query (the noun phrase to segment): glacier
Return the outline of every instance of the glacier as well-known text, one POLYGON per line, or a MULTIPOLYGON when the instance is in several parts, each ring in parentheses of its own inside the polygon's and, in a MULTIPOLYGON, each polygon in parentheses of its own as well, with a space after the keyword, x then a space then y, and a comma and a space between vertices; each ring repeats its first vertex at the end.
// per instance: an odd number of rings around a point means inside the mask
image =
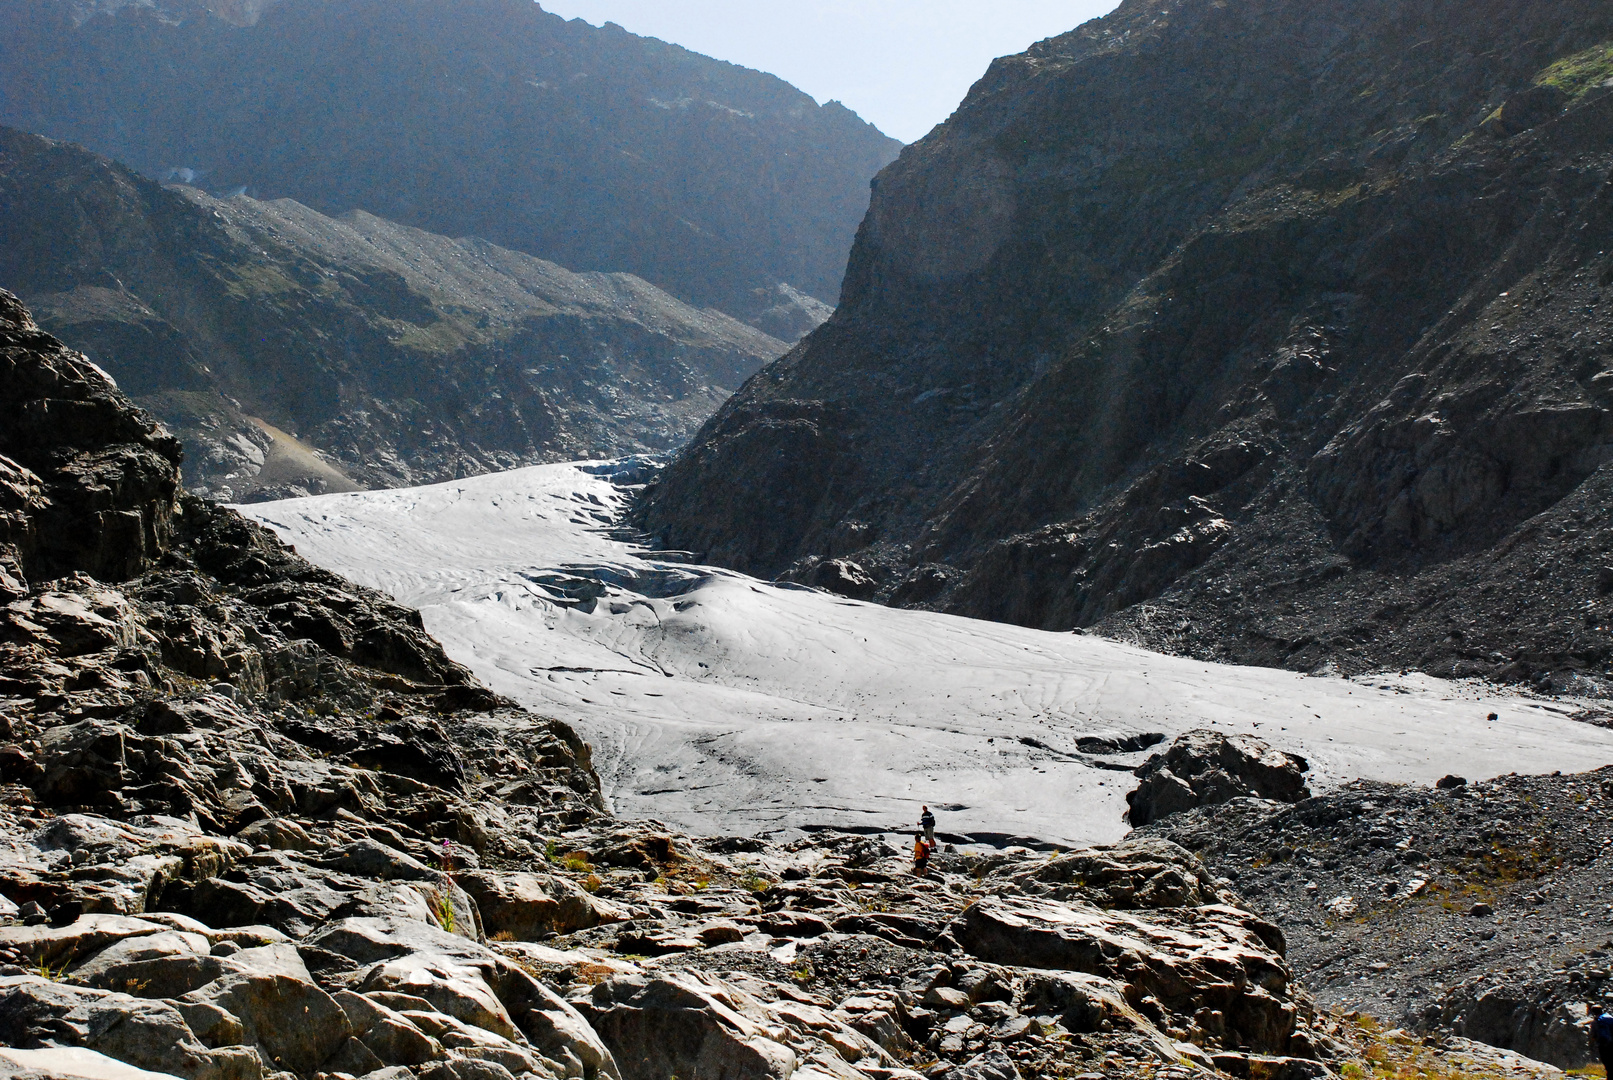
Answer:
POLYGON ((1429 783, 1451 772, 1474 780, 1506 772, 1582 771, 1613 763, 1613 731, 1572 720, 1575 702, 1529 698, 1413 673, 1341 678, 1206 663, 1152 652, 1116 641, 879 606, 684 561, 687 556, 645 550, 613 527, 631 492, 620 469, 598 462, 538 466, 423 487, 328 495, 238 507, 315 562, 420 609, 426 628, 492 688, 537 712, 571 722, 589 742, 613 811, 705 834, 777 836, 823 828, 887 834, 912 827, 925 803, 938 812, 941 833, 963 843, 1111 843, 1126 833, 1124 794, 1136 785, 1128 771, 1149 754, 1083 754, 1077 739, 1157 733, 1169 738, 1198 726, 1252 734, 1310 761, 1313 791, 1360 779, 1429 783))

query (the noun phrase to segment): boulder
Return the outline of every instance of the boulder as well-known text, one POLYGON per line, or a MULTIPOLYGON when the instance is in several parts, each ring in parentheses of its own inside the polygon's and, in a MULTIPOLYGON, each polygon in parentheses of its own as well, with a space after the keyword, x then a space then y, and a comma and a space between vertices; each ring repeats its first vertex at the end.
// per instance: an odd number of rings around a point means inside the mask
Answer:
POLYGON ((113 649, 134 647, 138 641, 139 629, 131 604, 121 593, 101 586, 92 579, 78 574, 63 580, 62 586, 12 603, 0 613, 0 620, 14 638, 38 642, 60 655, 73 656, 113 649))
POLYGON ((237 834, 237 839, 254 847, 262 845, 271 849, 295 851, 309 851, 316 845, 305 830, 295 822, 281 818, 268 818, 251 824, 237 834))
POLYGON ((0 1045, 17 1047, 74 1046, 92 1050, 138 1068, 171 1073, 187 1080, 260 1080, 264 1068, 257 1052, 241 1045, 210 1050, 199 1041, 179 1011, 172 1005, 105 991, 65 985, 34 976, 0 977, 0 1045))
POLYGON ((210 955, 211 945, 204 935, 189 932, 166 930, 155 934, 126 938, 110 946, 73 968, 68 977, 76 984, 128 993, 141 997, 160 998, 179 997, 221 976, 225 970, 225 960, 210 955))
POLYGON ((477 903, 485 932, 490 935, 507 934, 518 940, 535 941, 551 935, 562 935, 625 919, 626 915, 613 905, 598 899, 568 879, 552 875, 474 871, 456 875, 456 881, 477 903))
POLYGON ((21 954, 34 964, 54 968, 88 957, 123 939, 158 934, 168 929, 163 923, 138 918, 105 914, 82 915, 70 925, 55 927, 45 925, 0 927, 0 948, 21 954))
POLYGON ((363 991, 407 994, 427 1001, 438 1011, 509 1039, 521 1038, 508 1011, 476 968, 455 963, 443 956, 431 954, 411 954, 398 959, 381 963, 371 968, 362 985, 363 991))
POLYGON ((949 1080, 1020 1080, 1020 1073, 1007 1054, 1000 1049, 994 1048, 974 1058, 947 1074, 949 1080))
POLYGON ((462 1058, 436 1062, 418 1070, 419 1080, 515 1080, 514 1075, 504 1066, 496 1062, 462 1058))
POLYGON ((318 865, 354 876, 384 880, 433 881, 440 877, 439 873, 407 854, 370 839, 362 839, 329 851, 317 860, 318 865))
MULTIPOLYGON (((428 1009, 411 1009, 398 1014, 419 1030, 429 1035, 454 1056, 470 1057, 498 1063, 517 1075, 528 1072, 544 1073, 547 1069, 538 1053, 523 1042, 516 1042, 448 1015, 428 1009)), ((580 1062, 576 1062, 576 1073, 585 1072, 580 1062)), ((574 1057, 562 1054, 568 1061, 577 1061, 574 1057)))
POLYGON ((414 998, 424 1006, 450 1005, 440 1011, 452 1016, 482 1017, 495 1026, 486 1029, 502 1035, 513 1023, 517 1042, 523 1037, 545 1056, 559 1061, 571 1056, 591 1075, 619 1076, 611 1054, 580 1013, 521 967, 483 945, 422 922, 399 918, 347 918, 329 924, 303 942, 305 948, 320 949, 347 958, 368 969, 358 979, 368 992, 391 993, 414 998), (437 997, 429 999, 420 992, 427 989, 437 997))
POLYGON ((1217 1070, 1242 1080, 1331 1080, 1336 1076, 1328 1066, 1318 1061, 1284 1056, 1271 1056, 1229 1052, 1213 1054, 1210 1059, 1217 1070))
POLYGON ((1489 974, 1451 989, 1440 1001, 1440 1024, 1461 1037, 1514 1052, 1565 1069, 1577 1069, 1596 1062, 1589 1033, 1590 1021, 1584 1009, 1584 987, 1560 976, 1521 975, 1502 972, 1489 974))
POLYGON ((1153 755, 1135 771, 1141 782, 1138 788, 1127 795, 1130 823, 1137 828, 1172 813, 1246 796, 1295 803, 1311 795, 1302 777, 1309 767, 1305 759, 1276 750, 1250 735, 1229 735, 1200 728, 1179 736, 1165 753, 1153 755))
POLYGON ((879 589, 878 581, 856 562, 846 559, 830 559, 820 563, 811 571, 810 584, 834 594, 854 599, 868 599, 879 589))
POLYGON ((1105 1023, 1122 1026, 1135 1015, 1125 1000, 1122 987, 1110 980, 1080 972, 1034 972, 1025 979, 1019 999, 1019 1006, 1022 1012, 1058 1017, 1060 1023, 1072 1033, 1087 1033, 1101 1030, 1105 1023))
POLYGON ((370 997, 343 990, 333 996, 346 1014, 353 1033, 384 1063, 392 1065, 414 1066, 443 1057, 445 1052, 441 1044, 423 1032, 405 1017, 370 997))
POLYGON ((250 971, 228 974, 182 997, 183 1002, 211 1005, 240 1019, 245 1043, 257 1047, 267 1069, 312 1074, 347 1042, 352 1033, 344 1010, 308 977, 294 974, 250 971))
POLYGON ((952 925, 950 933, 969 953, 990 962, 1021 967, 1083 972, 1129 987, 1137 999, 1151 995, 1184 1021, 1203 1008, 1221 1011, 1241 1044, 1260 1050, 1284 1051, 1295 1026, 1297 1011, 1289 996, 1290 974, 1273 942, 1281 942, 1274 928, 1245 911, 1221 906, 1178 910, 1178 918, 1165 922, 1097 908, 1089 904, 997 897, 972 905, 952 925))
POLYGON ((706 1080, 785 1080, 796 1071, 797 1055, 786 1043, 786 1028, 771 1021, 765 1008, 753 997, 703 973, 685 971, 615 977, 597 985, 584 1005, 585 1013, 619 1064, 623 1080, 661 1080, 668 1076, 699 1076, 706 1080))
POLYGON ((1157 909, 1191 907, 1227 902, 1232 898, 1217 887, 1212 877, 1197 857, 1173 842, 1157 838, 1134 836, 1117 845, 1082 849, 1057 856, 1009 878, 1022 889, 1029 881, 1054 887, 1044 894, 1054 899, 1082 898, 1103 907, 1127 909, 1157 909))

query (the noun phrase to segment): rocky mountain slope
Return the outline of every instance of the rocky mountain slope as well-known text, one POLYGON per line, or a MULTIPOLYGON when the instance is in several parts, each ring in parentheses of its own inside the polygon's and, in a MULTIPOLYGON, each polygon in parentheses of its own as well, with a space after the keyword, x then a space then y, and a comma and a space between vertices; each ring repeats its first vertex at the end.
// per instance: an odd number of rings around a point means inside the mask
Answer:
POLYGON ((0 6, 0 123, 85 145, 158 178, 191 177, 216 194, 240 188, 261 199, 291 198, 330 216, 358 210, 452 237, 472 235, 582 271, 633 272, 698 307, 715 306, 790 340, 812 327, 838 296, 847 251, 868 203, 868 182, 900 146, 837 103, 819 105, 781 80, 622 31, 561 20, 528 0, 414 0, 385 4, 359 0, 8 0, 0 6))
POLYGON ((216 199, 193 188, 167 188, 79 148, 0 128, 0 283, 24 296, 45 328, 86 353, 140 403, 163 419, 184 442, 187 483, 225 501, 418 482, 547 461, 670 450, 680 445, 751 372, 788 346, 715 310, 696 310, 630 274, 582 274, 475 239, 452 240, 358 212, 333 220, 290 200, 216 199))
MULTIPOLYGON (((176 441, 83 358, 38 329, 10 293, 0 296, 0 784, 0 1076, 116 1080, 663 1080, 670 1075, 815 1080, 988 1080, 1091 1075, 1182 1080, 1199 1075, 1315 1080, 1392 1062, 1431 1075, 1549 1076, 1547 1066, 1454 1037, 1426 1047, 1319 1010, 1292 977, 1283 930, 1251 912, 1186 849, 1155 836, 1063 852, 940 853, 924 875, 878 838, 829 833, 781 846, 747 836, 693 837, 603 814, 588 749, 565 724, 526 713, 478 685, 420 629, 418 614, 310 564, 240 515, 180 490, 176 441)), ((1295 763, 1246 741, 1217 754, 1221 797, 1240 792, 1249 768, 1293 771, 1295 763)), ((1173 747, 1170 767, 1200 777, 1173 747)))
POLYGON ((1372 1016, 1413 1030, 1444 1031, 1570 1068, 1591 1063, 1585 1004, 1607 995, 1613 935, 1608 842, 1613 775, 1604 769, 1582 775, 1510 776, 1471 785, 1453 777, 1441 787, 1361 783, 1289 807, 1249 798, 1168 816, 1137 834, 1182 843, 1285 932, 1295 973, 1326 1007, 1372 1016))
POLYGON ((854 250, 838 314, 727 404, 642 503, 638 520, 667 543, 753 573, 791 577, 846 593, 1055 629, 1091 628, 1205 658, 1350 671, 1413 667, 1599 693, 1611 690, 1607 560, 1613 325, 1609 320, 1613 19, 1604 3, 1486 1, 1130 0, 1111 15, 993 65, 954 117, 883 172, 854 250))

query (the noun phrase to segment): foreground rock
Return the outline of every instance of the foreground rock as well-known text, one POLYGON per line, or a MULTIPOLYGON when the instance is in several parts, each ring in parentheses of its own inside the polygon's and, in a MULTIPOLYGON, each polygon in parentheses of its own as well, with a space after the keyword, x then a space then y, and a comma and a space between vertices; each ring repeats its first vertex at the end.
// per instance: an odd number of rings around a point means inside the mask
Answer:
POLYGON ((1309 767, 1303 758, 1276 750, 1254 736, 1225 734, 1201 729, 1179 736, 1165 753, 1152 755, 1136 772, 1142 783, 1128 795, 1128 818, 1135 827, 1145 825, 1167 815, 1195 807, 1226 802, 1233 798, 1249 796, 1291 803, 1311 795, 1302 778, 1309 767))
POLYGON ((1584 1006, 1613 992, 1613 934, 1606 902, 1613 880, 1608 841, 1613 829, 1613 770, 1570 776, 1518 776, 1438 787, 1361 783, 1289 806, 1247 798, 1172 815, 1146 827, 1145 834, 1177 841, 1202 856, 1211 872, 1286 933, 1292 969, 1323 1005, 1342 1013, 1371 1016, 1442 1045, 1466 1038, 1570 1069, 1593 1063, 1584 1006))

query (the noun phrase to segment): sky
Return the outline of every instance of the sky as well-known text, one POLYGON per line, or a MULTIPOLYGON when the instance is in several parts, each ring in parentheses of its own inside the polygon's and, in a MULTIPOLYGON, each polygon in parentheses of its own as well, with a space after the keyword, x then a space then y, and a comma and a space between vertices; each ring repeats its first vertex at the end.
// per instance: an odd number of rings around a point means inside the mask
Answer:
POLYGON ((612 21, 634 33, 669 41, 703 54, 777 75, 822 102, 836 99, 890 135, 905 142, 915 141, 948 117, 994 58, 1020 52, 1036 41, 1065 32, 1114 8, 1115 0, 619 0, 539 0, 544 10, 597 25, 612 21))

